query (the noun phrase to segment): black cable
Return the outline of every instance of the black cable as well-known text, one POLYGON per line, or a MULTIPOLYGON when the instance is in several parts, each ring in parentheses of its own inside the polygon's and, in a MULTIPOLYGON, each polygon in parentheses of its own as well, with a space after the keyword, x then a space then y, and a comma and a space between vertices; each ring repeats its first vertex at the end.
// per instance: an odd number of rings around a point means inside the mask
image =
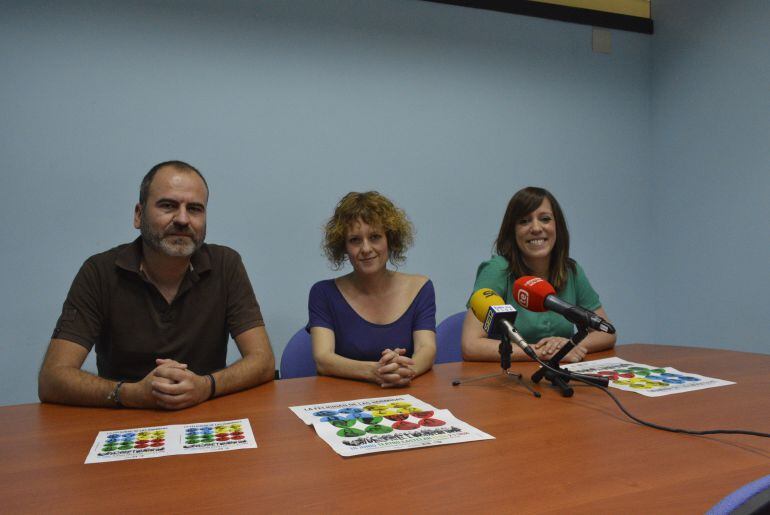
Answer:
POLYGON ((623 413, 632 420, 642 425, 661 430, 670 432, 697 435, 724 434, 739 434, 763 437, 770 437, 770 433, 765 433, 745 430, 727 429, 719 429, 700 431, 689 430, 664 426, 645 421, 631 414, 621 403, 613 393, 609 391, 609 387, 605 387, 595 384, 576 375, 573 375, 563 370, 552 367, 543 361, 533 353, 530 357, 534 356, 536 360, 540 365, 565 378, 576 380, 580 382, 599 389, 607 393, 623 413))

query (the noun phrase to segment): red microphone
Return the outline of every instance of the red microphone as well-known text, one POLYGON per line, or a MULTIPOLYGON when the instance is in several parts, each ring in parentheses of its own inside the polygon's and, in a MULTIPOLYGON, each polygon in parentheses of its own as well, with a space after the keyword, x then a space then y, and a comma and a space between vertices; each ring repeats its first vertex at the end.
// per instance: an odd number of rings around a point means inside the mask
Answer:
POLYGON ((519 305, 533 312, 553 311, 561 315, 569 321, 581 327, 589 328, 611 334, 615 334, 615 328, 608 322, 596 314, 581 307, 573 305, 557 297, 555 289, 550 283, 541 278, 532 276, 522 276, 515 281, 513 289, 514 296, 519 305))
POLYGON ((518 304, 525 308, 535 312, 541 312, 548 310, 544 305, 546 298, 550 295, 556 296, 556 291, 550 283, 541 278, 532 276, 523 276, 516 280, 514 284, 514 294, 518 304))

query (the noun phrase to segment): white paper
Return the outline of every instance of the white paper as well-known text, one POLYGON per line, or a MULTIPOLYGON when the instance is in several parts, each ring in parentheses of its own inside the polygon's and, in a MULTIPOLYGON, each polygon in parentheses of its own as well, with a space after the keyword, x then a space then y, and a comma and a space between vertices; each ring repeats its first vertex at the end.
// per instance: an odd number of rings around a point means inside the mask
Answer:
POLYGON ((167 456, 171 455, 226 451, 249 448, 258 448, 248 419, 137 428, 99 432, 85 461, 86 464, 167 456))
POLYGON ((655 397, 735 384, 734 382, 709 377, 689 372, 682 372, 672 367, 659 367, 626 361, 620 358, 615 357, 564 365, 562 367, 572 372, 588 374, 597 374, 610 378, 609 386, 618 389, 637 393, 650 397, 655 397))
POLYGON ((338 420, 354 418, 356 413, 367 411, 370 414, 383 416, 400 414, 418 411, 435 411, 436 408, 410 395, 399 395, 388 397, 371 398, 289 407, 305 424, 310 425, 320 420, 326 422, 333 420, 338 420))
POLYGON ((318 422, 313 425, 318 435, 339 454, 346 457, 386 451, 401 450, 490 439, 495 438, 455 418, 449 410, 438 410, 407 415, 401 415, 404 420, 392 420, 399 416, 366 418, 364 423, 361 418, 353 420, 332 422, 318 422), (423 418, 416 417, 426 415, 431 414, 423 418))
POLYGON ((179 426, 182 430, 181 441, 182 450, 177 454, 188 454, 226 451, 251 448, 258 448, 248 419, 240 419, 238 420, 187 424, 179 426))
POLYGON ((318 436, 340 455, 348 457, 378 452, 409 449, 490 439, 494 437, 454 417, 449 410, 440 410, 410 395, 374 398, 293 407, 289 408, 304 422, 312 425, 318 436))

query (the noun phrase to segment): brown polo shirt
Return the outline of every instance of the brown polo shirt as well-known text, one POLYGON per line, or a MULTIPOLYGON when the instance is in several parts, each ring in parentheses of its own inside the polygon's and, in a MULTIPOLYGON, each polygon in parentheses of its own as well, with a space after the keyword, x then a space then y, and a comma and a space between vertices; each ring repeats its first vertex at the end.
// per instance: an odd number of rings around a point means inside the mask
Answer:
POLYGON ((155 358, 170 358, 187 364, 189 369, 198 374, 206 374, 226 367, 228 334, 234 337, 247 330, 264 324, 258 304, 239 254, 228 247, 205 244, 191 256, 191 266, 183 280, 176 298, 169 304, 153 284, 148 281, 140 270, 142 251, 141 238, 91 257, 83 264, 72 284, 52 337, 72 341, 88 349, 96 348, 98 372, 100 376, 115 380, 138 381, 156 367, 155 358))

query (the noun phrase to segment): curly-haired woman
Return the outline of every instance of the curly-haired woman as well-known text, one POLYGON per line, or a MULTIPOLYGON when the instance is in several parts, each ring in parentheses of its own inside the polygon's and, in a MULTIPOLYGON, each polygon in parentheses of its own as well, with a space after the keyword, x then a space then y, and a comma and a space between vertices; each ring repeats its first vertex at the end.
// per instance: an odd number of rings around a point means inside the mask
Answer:
POLYGON ((383 387, 406 386, 415 377, 431 369, 435 356, 435 295, 432 282, 425 276, 402 273, 387 267, 388 262, 395 266, 405 261, 405 252, 413 241, 413 226, 403 211, 378 192, 370 191, 365 193, 350 192, 342 198, 326 225, 323 249, 335 270, 349 260, 353 270, 349 274, 316 283, 309 293, 309 321, 307 328, 311 335, 314 358, 319 374, 374 382, 383 387))

